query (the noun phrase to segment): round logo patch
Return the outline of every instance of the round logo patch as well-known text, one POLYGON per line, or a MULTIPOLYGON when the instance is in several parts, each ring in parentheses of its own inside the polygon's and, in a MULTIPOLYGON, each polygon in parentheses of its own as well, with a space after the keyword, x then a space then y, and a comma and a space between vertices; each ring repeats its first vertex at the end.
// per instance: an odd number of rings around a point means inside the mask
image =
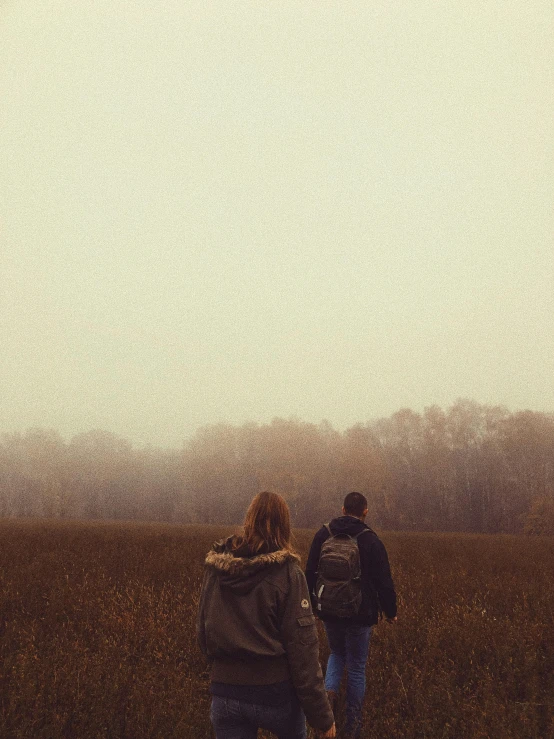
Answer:
POLYGON ((303 599, 301 602, 301 607, 304 609, 308 609, 309 607, 309 603, 307 599, 303 599))

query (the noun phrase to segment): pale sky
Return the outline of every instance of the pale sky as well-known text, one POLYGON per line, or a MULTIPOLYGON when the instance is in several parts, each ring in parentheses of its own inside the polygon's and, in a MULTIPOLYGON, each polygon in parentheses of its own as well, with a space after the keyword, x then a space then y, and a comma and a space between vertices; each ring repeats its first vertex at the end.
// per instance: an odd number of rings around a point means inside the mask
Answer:
POLYGON ((177 447, 201 425, 294 416, 314 423, 326 418, 339 429, 408 407, 418 411, 434 403, 447 407, 460 397, 509 408, 554 411, 553 74, 554 9, 550 0, 340 0, 238 0, 163 0, 3 0, 0 13, 0 432, 34 427, 56 428, 65 437, 99 427, 138 442, 177 447))

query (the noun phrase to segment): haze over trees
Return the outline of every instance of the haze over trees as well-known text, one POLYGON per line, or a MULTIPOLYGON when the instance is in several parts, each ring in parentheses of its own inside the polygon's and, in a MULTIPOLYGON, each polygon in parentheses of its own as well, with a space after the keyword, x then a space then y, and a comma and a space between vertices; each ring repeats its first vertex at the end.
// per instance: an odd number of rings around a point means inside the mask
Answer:
POLYGON ((461 399, 450 408, 428 407, 422 414, 403 408, 388 418, 355 425, 340 433, 327 422, 313 424, 294 419, 274 419, 270 424, 218 425, 203 427, 178 450, 133 447, 131 443, 111 433, 96 430, 74 436, 68 443, 54 430, 31 429, 23 434, 2 434, 0 438, 0 517, 37 517, 87 519, 146 520, 186 523, 239 524, 252 495, 266 488, 283 494, 288 500, 296 526, 314 527, 336 515, 343 495, 351 489, 365 493, 369 502, 369 523, 380 529, 554 534, 554 414, 526 411, 514 412, 461 399))

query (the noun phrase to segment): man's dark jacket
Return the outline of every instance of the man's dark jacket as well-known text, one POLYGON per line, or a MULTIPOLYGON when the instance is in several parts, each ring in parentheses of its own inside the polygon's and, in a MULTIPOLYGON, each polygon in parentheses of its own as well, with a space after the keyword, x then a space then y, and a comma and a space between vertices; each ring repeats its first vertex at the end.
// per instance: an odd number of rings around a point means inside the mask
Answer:
MULTIPOLYGON (((362 597, 362 601, 359 614, 351 619, 341 619, 329 617, 322 617, 323 620, 355 623, 370 626, 377 623, 381 612, 388 618, 394 618, 397 612, 395 591, 386 550, 376 533, 357 517, 345 515, 332 520, 329 525, 333 536, 342 533, 354 536, 367 529, 357 540, 360 554, 362 597)), ((322 545, 331 536, 324 525, 316 534, 312 543, 306 567, 306 577, 314 611, 317 615, 317 606, 315 592, 319 559, 322 545)))

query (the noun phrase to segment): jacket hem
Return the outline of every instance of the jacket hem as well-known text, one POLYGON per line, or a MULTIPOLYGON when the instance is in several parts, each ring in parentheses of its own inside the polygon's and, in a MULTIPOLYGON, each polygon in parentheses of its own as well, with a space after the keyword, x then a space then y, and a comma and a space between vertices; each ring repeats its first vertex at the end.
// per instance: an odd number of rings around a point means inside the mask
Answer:
POLYGON ((214 682, 220 682, 235 685, 267 685, 287 680, 291 677, 287 657, 279 657, 246 661, 213 659, 210 669, 210 679, 214 682))

